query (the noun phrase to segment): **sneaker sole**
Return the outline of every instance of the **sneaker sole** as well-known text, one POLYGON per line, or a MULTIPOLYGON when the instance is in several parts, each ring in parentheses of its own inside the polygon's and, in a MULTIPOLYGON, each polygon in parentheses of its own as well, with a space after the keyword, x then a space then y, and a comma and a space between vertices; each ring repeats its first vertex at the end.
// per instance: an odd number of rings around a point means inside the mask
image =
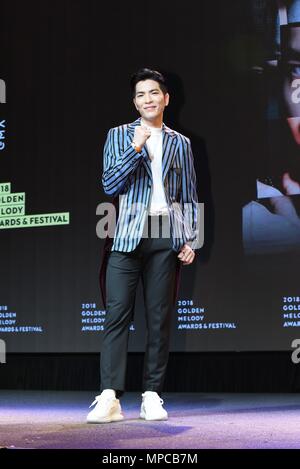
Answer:
POLYGON ((86 422, 89 423, 96 423, 94 424, 101 423, 109 423, 113 422, 122 421, 124 418, 124 416, 119 414, 100 419, 87 419, 86 422))
POLYGON ((140 418, 148 421, 163 421, 168 420, 168 416, 163 417, 159 418, 147 418, 144 413, 140 413, 140 418))

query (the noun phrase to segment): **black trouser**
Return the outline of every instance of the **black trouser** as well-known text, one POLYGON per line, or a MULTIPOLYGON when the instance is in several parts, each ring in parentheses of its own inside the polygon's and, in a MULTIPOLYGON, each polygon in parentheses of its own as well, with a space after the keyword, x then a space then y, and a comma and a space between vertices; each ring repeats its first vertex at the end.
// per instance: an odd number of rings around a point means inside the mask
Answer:
MULTIPOLYGON (((168 360, 171 324, 174 302, 174 293, 176 274, 177 253, 173 250, 170 237, 164 238, 160 233, 158 238, 151 237, 142 238, 136 249, 130 252, 112 251, 109 257, 106 276, 106 316, 101 355, 101 390, 109 388, 117 391, 117 396, 121 395, 125 388, 125 381, 129 327, 132 317, 136 291, 139 279, 142 279, 146 315, 147 337, 144 363, 143 386, 143 391, 153 391, 161 393, 168 360)), ((156 224, 168 223, 168 216, 150 216, 148 220, 150 230, 156 224)))

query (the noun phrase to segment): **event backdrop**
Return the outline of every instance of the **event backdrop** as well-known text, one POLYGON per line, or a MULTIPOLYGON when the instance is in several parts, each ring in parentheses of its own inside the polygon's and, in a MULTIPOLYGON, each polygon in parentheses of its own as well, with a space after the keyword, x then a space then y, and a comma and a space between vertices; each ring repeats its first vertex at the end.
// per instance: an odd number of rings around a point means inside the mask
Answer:
MULTIPOLYGON (((99 287, 99 272, 103 242, 95 233, 101 218, 99 204, 109 201, 101 187, 102 151, 108 129, 138 118, 133 106, 129 85, 130 75, 146 65, 164 72, 169 82, 170 104, 166 111, 164 123, 191 138, 197 176, 199 201, 204 203, 204 244, 193 265, 182 268, 181 285, 174 315, 171 351, 288 350, 299 334, 300 314, 299 258, 300 252, 300 25, 300 2, 267 0, 193 1, 166 0, 158 4, 150 1, 104 2, 97 0, 1 0, 0 114, 0 338, 6 340, 7 352, 95 352, 100 350, 105 318, 99 287)), ((130 351, 141 351, 146 343, 142 291, 138 288, 134 321, 130 328, 130 351)))

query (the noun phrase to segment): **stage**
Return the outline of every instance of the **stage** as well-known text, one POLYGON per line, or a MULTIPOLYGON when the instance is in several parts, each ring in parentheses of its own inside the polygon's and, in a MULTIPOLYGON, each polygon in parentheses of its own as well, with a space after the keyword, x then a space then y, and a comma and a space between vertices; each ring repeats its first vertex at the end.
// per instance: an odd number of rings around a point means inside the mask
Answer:
POLYGON ((95 392, 47 391, 0 391, 1 408, 0 413, 0 448, 45 449, 194 449, 293 449, 300 448, 300 394, 276 394, 170 393, 163 395, 170 420, 163 422, 147 422, 139 419, 140 394, 127 392, 122 399, 122 406, 125 418, 122 422, 107 424, 86 424, 85 420, 89 406, 94 398, 95 392))

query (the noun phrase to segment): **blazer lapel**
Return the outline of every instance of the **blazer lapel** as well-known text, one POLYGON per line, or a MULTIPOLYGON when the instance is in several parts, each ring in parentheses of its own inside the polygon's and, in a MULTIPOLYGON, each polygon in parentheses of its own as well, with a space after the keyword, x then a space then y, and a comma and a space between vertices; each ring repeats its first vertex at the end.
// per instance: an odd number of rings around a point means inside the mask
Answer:
MULTIPOLYGON (((133 140, 135 127, 141 125, 141 118, 138 118, 137 120, 127 125, 127 139, 129 145, 133 140)), ((147 146, 145 144, 142 149, 142 154, 147 157, 143 159, 143 163, 150 178, 151 180, 152 178, 152 174, 150 158, 147 150, 147 146)))
MULTIPOLYGON (((164 181, 165 178, 169 169, 172 164, 175 155, 176 143, 175 132, 163 123, 162 129, 163 133, 162 163, 162 180, 164 181)), ((146 156, 142 161, 151 180, 152 178, 151 161, 147 149, 147 145, 143 145, 142 153, 146 156)), ((135 127, 141 125, 141 118, 138 118, 137 120, 127 125, 127 134, 128 146, 133 139, 135 127)))
POLYGON ((172 164, 174 159, 176 146, 176 140, 175 136, 176 136, 175 132, 164 124, 163 125, 163 138, 162 161, 162 178, 164 182, 164 180, 170 167, 172 164))

